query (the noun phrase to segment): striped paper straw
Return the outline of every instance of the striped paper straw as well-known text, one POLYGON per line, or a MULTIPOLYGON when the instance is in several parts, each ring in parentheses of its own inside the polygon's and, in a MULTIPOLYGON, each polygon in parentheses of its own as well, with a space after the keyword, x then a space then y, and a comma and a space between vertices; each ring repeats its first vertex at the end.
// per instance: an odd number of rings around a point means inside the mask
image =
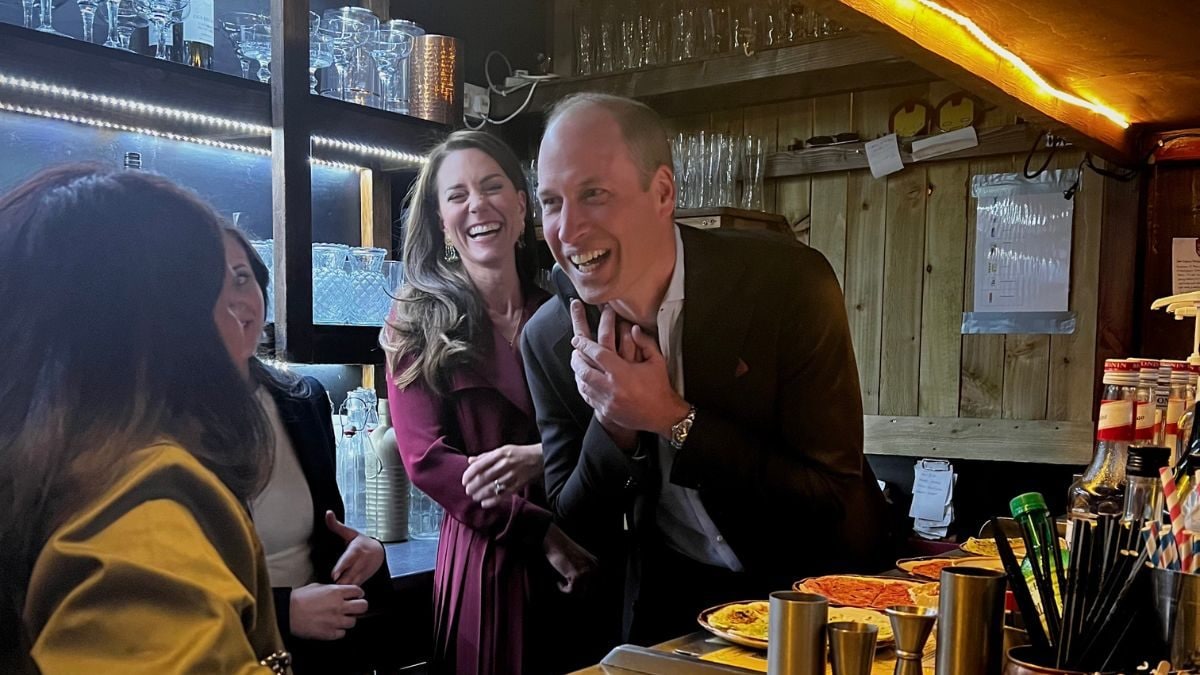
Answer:
POLYGON ((1160 563, 1159 556, 1159 523, 1152 521, 1144 525, 1141 532, 1142 540, 1147 551, 1150 564, 1154 567, 1158 567, 1160 563))
POLYGON ((1169 467, 1161 467, 1160 472, 1160 481, 1162 485, 1170 519, 1170 527, 1173 540, 1180 546, 1178 553, 1180 557, 1178 561, 1183 569, 1187 569, 1190 563, 1191 553, 1190 548, 1184 548, 1183 534, 1184 524, 1181 512, 1180 502, 1176 484, 1171 474, 1169 467))
POLYGON ((1164 529, 1160 537, 1159 549, 1161 565, 1164 569, 1179 571, 1181 570, 1181 563, 1178 549, 1176 543, 1174 533, 1168 529, 1164 529))

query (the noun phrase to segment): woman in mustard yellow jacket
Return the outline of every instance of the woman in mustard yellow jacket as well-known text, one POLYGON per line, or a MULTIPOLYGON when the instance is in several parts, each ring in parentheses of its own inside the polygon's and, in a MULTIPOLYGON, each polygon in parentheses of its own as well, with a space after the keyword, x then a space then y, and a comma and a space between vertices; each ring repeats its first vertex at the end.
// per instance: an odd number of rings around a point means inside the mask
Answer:
POLYGON ((285 669, 263 554, 244 505, 260 486, 270 463, 270 432, 260 407, 244 386, 217 332, 212 311, 226 272, 219 216, 197 198, 154 175, 73 165, 43 172, 0 199, 0 673, 266 673, 285 669))

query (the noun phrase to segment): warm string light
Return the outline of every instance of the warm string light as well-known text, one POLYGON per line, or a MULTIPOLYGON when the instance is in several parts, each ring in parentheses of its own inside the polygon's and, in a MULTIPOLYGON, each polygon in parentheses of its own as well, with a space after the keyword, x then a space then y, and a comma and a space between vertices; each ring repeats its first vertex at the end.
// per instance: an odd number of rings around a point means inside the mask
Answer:
POLYGON ((987 49, 1017 69, 1045 93, 1067 103, 1089 110, 1110 120, 1122 128, 1128 128, 1131 124, 1124 116, 1109 107, 1089 101, 1055 87, 1048 82, 1021 58, 994 40, 970 19, 930 0, 915 0, 920 5, 940 14, 966 30, 987 49))

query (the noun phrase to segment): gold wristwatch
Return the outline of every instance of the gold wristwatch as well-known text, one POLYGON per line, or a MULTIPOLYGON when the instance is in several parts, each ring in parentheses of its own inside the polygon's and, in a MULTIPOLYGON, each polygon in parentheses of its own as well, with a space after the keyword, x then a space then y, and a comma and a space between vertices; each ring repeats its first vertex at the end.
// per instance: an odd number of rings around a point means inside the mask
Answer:
POLYGON ((688 411, 682 419, 671 427, 670 445, 676 450, 681 449, 687 438, 694 421, 696 414, 696 410, 695 406, 690 406, 688 411))

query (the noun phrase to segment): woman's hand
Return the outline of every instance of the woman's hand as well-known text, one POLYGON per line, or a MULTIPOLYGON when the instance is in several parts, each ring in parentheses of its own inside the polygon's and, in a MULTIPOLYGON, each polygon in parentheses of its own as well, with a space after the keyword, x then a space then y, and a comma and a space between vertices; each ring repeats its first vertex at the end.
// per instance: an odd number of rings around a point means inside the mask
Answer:
POLYGON ((463 476, 462 481, 468 495, 486 509, 498 504, 503 496, 519 492, 528 484, 543 477, 543 460, 541 444, 529 445, 504 445, 492 451, 468 458, 469 465, 463 476))
POLYGON ((548 562, 563 579, 557 583, 559 588, 563 593, 571 593, 581 588, 597 567, 597 560, 587 551, 574 542, 556 524, 551 524, 543 541, 543 549, 548 562))
POLYGON ((364 535, 339 521, 333 511, 326 511, 325 522, 328 529, 345 541, 347 545, 345 550, 336 563, 330 575, 335 583, 360 586, 376 573, 386 558, 382 543, 364 535))
POLYGON ((292 590, 290 597, 290 630, 293 635, 304 638, 318 640, 336 640, 344 637, 347 630, 355 626, 358 617, 367 611, 368 604, 362 589, 353 585, 318 584, 314 583, 292 590))

